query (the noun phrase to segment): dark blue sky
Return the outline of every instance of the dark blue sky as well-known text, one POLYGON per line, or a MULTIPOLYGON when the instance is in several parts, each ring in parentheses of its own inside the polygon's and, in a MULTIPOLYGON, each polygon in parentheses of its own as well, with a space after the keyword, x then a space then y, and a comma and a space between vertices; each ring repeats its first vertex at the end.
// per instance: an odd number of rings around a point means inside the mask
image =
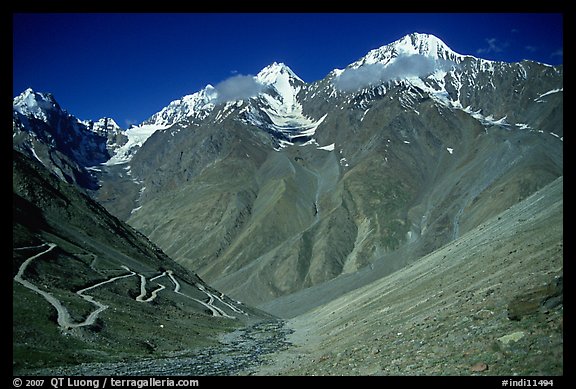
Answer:
POLYGON ((81 119, 97 119, 104 116, 111 116, 124 128, 130 123, 140 123, 175 99, 197 91, 209 83, 213 85, 235 74, 255 74, 273 61, 285 63, 304 80, 310 82, 324 78, 333 68, 342 68, 366 54, 370 50, 392 42, 411 32, 431 33, 437 36, 456 52, 488 59, 512 62, 529 59, 550 64, 563 63, 563 14, 482 14, 434 13, 388 14, 332 13, 296 14, 281 13, 265 14, 13 14, 13 96, 30 87, 39 92, 51 92, 64 109, 81 119))

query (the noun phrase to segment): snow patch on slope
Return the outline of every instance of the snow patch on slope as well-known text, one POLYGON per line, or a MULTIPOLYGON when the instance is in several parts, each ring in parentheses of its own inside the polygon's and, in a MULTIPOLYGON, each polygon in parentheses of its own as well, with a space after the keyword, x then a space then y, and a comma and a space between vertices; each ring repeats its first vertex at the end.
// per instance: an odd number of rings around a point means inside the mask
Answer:
POLYGON ((103 164, 108 166, 128 163, 132 158, 135 153, 155 131, 167 128, 165 126, 154 124, 142 124, 142 125, 128 129, 124 134, 128 137, 128 141, 122 146, 117 149, 113 157, 103 164))
POLYGON ((324 146, 318 147, 316 148, 320 150, 333 151, 335 147, 335 143, 332 143, 332 144, 324 146))
POLYGON ((546 101, 541 99, 544 97, 555 93, 562 92, 563 92, 563 88, 558 88, 560 89, 554 89, 544 93, 535 98, 534 101, 538 103, 543 103, 546 101))

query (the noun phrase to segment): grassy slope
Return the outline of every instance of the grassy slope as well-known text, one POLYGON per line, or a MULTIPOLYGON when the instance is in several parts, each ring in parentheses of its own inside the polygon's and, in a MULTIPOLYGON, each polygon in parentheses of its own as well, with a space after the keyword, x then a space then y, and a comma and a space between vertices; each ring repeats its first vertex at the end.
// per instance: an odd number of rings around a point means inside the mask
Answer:
MULTIPOLYGON (((182 292, 197 299, 205 300, 207 296, 193 285, 203 283, 196 275, 174 262, 141 235, 110 215, 71 186, 51 176, 39 166, 15 152, 14 157, 13 247, 12 274, 16 274, 21 264, 29 257, 40 252, 43 248, 19 249, 48 242, 56 243, 57 248, 31 262, 24 275, 25 279, 59 299, 71 314, 73 320, 80 322, 95 308, 77 295, 76 291, 118 275, 126 274, 122 264, 149 278, 162 273, 166 269, 173 270, 182 287, 182 292)), ((172 283, 168 279, 160 280, 166 287, 153 302, 145 303, 134 301, 141 291, 139 277, 129 277, 95 289, 88 294, 109 307, 101 313, 95 324, 63 331, 58 327, 56 311, 43 297, 13 281, 13 370, 25 374, 28 369, 94 361, 129 360, 145 357, 155 358, 215 343, 218 335, 237 328, 248 322, 261 320, 269 316, 245 306, 241 307, 251 316, 238 315, 241 320, 214 317, 205 312, 204 306, 173 292, 172 283)), ((149 293, 158 286, 150 283, 146 287, 149 293)))

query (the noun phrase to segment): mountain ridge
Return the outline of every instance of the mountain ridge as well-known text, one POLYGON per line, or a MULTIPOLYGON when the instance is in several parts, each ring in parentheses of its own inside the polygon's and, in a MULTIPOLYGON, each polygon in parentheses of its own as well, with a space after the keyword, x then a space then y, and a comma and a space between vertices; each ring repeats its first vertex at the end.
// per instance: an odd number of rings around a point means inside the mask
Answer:
MULTIPOLYGON (((420 56, 449 61, 451 63, 458 64, 465 60, 477 61, 477 71, 487 70, 492 72, 495 64, 506 64, 501 62, 482 59, 469 55, 458 54, 451 49, 440 39, 432 34, 420 33, 411 33, 391 43, 369 51, 365 56, 351 63, 344 69, 335 69, 328 73, 327 79, 335 79, 339 77, 348 69, 356 70, 362 66, 378 64, 391 65, 400 57, 409 56, 420 56)), ((209 84, 205 88, 193 93, 172 101, 166 107, 155 113, 136 127, 144 127, 135 135, 136 141, 130 142, 132 146, 127 148, 126 141, 113 147, 112 163, 124 163, 129 161, 129 155, 135 153, 125 150, 134 147, 140 147, 156 130, 164 130, 171 126, 183 121, 187 124, 205 119, 214 108, 218 93, 216 88, 209 84), (114 160, 114 155, 124 146, 119 156, 114 160)), ((299 77, 284 63, 273 62, 262 69, 257 75, 253 76, 255 81, 266 86, 276 85, 283 75, 287 75, 293 80, 311 86, 316 83, 306 83, 299 77)), ((36 93, 30 88, 19 96, 15 97, 14 102, 15 107, 23 107, 24 96, 28 93, 36 93)), ((301 90, 292 90, 292 100, 301 90)), ((111 128, 117 131, 120 127, 111 119, 114 124, 111 128)), ((53 96, 48 93, 50 100, 59 107, 53 96)), ((464 107, 469 107, 455 98, 455 104, 459 103, 464 107)), ((42 115, 42 111, 36 106, 35 113, 42 115)), ((525 75, 526 70, 522 68, 517 71, 525 75)), ((108 120, 108 118, 101 118, 97 123, 108 120)), ((78 121, 93 126, 89 121, 78 121)), ((543 64, 552 68, 560 68, 563 66, 555 67, 543 64)), ((220 100, 219 104, 225 103, 220 100)))
POLYGON ((390 260, 389 272, 454 238, 562 174, 562 68, 527 62, 508 64, 457 54, 431 34, 412 34, 374 50, 342 70, 335 69, 323 80, 305 84, 286 64, 272 63, 255 76, 231 78, 249 86, 249 91, 236 100, 217 101, 219 84, 173 102, 142 126, 132 128, 122 156, 96 171, 101 186, 93 195, 111 211, 145 233, 181 262, 200 272, 225 290, 233 290, 255 304, 359 269, 406 246, 411 253, 402 260, 390 260), (340 88, 337 83, 348 71, 356 88, 340 88), (493 201, 497 191, 510 187, 501 200, 493 201), (290 282, 277 269, 292 269, 290 282), (398 60, 409 69, 398 73, 398 60), (197 243, 185 235, 202 237, 197 243), (246 277, 256 266, 258 275, 246 277), (251 284, 246 278, 262 278, 251 284))
POLYGON ((26 91, 13 108, 13 243, 15 370, 31 374, 82 375, 100 371, 154 374, 413 374, 562 374, 563 312, 562 298, 563 116, 563 68, 531 62, 504 63, 458 54, 433 35, 414 33, 372 51, 343 69, 334 69, 324 78, 307 84, 284 63, 271 63, 254 76, 239 75, 173 101, 139 125, 122 132, 110 117, 94 122, 78 120, 60 107, 52 95, 26 91), (53 365, 76 364, 80 361, 103 362, 53 369, 53 365), (272 352, 272 366, 262 366, 262 356, 272 352), (289 320, 287 326, 260 309, 289 320), (48 359, 48 369, 36 370, 48 359))

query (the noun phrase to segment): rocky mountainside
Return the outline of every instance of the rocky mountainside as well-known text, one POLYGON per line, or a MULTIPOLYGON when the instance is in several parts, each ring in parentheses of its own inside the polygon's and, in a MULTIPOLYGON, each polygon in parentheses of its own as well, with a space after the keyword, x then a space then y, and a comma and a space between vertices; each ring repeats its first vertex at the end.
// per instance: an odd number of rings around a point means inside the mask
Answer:
POLYGON ((207 285, 196 274, 176 263, 143 235, 108 213, 105 209, 73 186, 54 176, 43 164, 13 150, 13 372, 25 374, 28 369, 93 361, 130 361, 144 357, 165 357, 177 352, 183 355, 201 346, 216 344, 219 334, 247 324, 269 319, 272 317, 232 299, 207 285))
POLYGON ((397 272, 362 285, 352 274, 300 292, 290 301, 289 297, 278 299, 266 308, 285 312, 287 305, 305 305, 311 311, 296 316, 287 323, 294 333, 288 338, 295 346, 273 356, 270 366, 264 366, 255 374, 276 375, 341 375, 510 376, 563 376, 563 178, 560 177, 507 210, 472 229, 455 240, 397 272), (356 283, 356 288, 338 298, 324 299, 331 293, 338 293, 346 283, 356 283))
POLYGON ((14 99, 13 104, 13 147, 27 155, 39 161, 60 178, 81 188, 89 190, 98 190, 98 181, 90 170, 110 159, 115 150, 117 144, 126 141, 121 129, 112 119, 105 118, 95 123, 81 121, 60 107, 52 94, 36 92, 28 89, 14 99))
POLYGON ((335 69, 318 82, 306 83, 284 64, 272 63, 254 77, 242 78, 243 93, 231 93, 228 85, 211 86, 173 102, 139 126, 124 132, 128 139, 96 172, 100 187, 93 195, 101 204, 147 236, 176 260, 233 297, 258 305, 378 263, 381 277, 401 268, 453 240, 530 195, 563 174, 563 68, 526 61, 519 63, 494 62, 456 53, 434 36, 415 33, 375 50, 343 69, 335 69))
POLYGON ((123 374, 277 374, 562 375, 563 363, 563 67, 531 62, 509 63, 495 62, 456 53, 435 36, 415 33, 374 50, 343 69, 335 69, 323 79, 307 84, 285 64, 273 63, 254 76, 237 76, 174 101, 141 124, 124 131, 110 117, 93 122, 79 120, 61 108, 52 95, 28 90, 13 100, 13 345, 15 373, 44 375, 123 374), (256 308, 288 320, 288 327, 256 308))
POLYGON ((250 98, 215 104, 202 120, 191 125, 180 123, 154 133, 128 163, 134 184, 131 208, 116 209, 113 201, 104 204, 165 249, 174 258, 233 295, 254 303, 261 303, 363 268, 384 257, 388 273, 447 243, 524 198, 562 174, 562 68, 530 62, 512 64, 493 62, 454 53, 435 37, 415 34, 373 51, 345 69, 332 71, 325 79, 307 85, 283 64, 272 64, 254 77, 263 88, 250 98))

